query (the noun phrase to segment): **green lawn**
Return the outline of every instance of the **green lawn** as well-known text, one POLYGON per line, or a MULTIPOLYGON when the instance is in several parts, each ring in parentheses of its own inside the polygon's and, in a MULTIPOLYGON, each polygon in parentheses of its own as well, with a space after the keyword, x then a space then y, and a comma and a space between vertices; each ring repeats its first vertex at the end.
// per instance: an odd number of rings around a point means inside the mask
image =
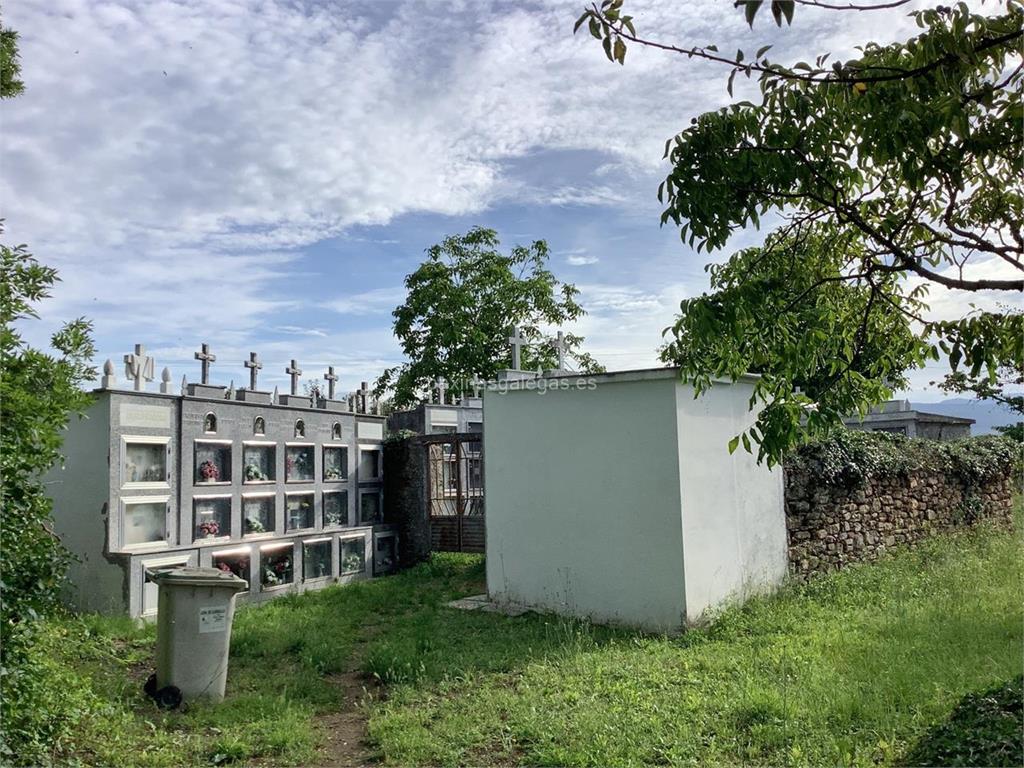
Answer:
POLYGON ((1021 764, 1020 691, 1024 619, 1020 535, 982 528, 967 534, 943 537, 870 566, 859 566, 724 613, 712 627, 670 639, 531 614, 518 618, 446 609, 444 601, 483 591, 481 559, 446 555, 397 576, 241 609, 236 618, 228 700, 220 707, 196 707, 185 713, 159 714, 139 692, 153 654, 153 632, 100 618, 54 626, 71 637, 53 642, 54 664, 68 659, 106 703, 105 717, 86 717, 67 746, 82 763, 146 765, 217 764, 258 758, 262 764, 330 763, 322 748, 330 714, 342 707, 343 677, 355 670, 378 682, 361 711, 368 720, 369 755, 388 764, 505 764, 588 765, 709 763, 754 764, 897 764, 903 761, 1021 764))

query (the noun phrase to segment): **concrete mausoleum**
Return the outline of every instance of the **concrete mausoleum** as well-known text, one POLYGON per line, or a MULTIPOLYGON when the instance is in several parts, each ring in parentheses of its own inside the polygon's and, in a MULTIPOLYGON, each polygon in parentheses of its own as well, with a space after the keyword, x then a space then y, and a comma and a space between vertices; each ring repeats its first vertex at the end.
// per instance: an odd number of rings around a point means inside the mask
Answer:
POLYGON ((699 399, 674 369, 653 369, 594 375, 558 375, 492 385, 485 392, 486 569, 489 598, 497 603, 670 632, 680 631, 723 603, 772 589, 788 572, 782 469, 770 470, 741 448, 729 454, 729 440, 749 427, 757 415, 748 411, 754 378, 716 384, 699 399))
POLYGON ((85 418, 71 420, 64 440, 65 467, 54 467, 47 480, 57 535, 76 557, 69 573, 69 602, 83 610, 151 617, 157 610, 157 589, 148 579, 158 571, 188 565, 229 570, 250 583, 242 598, 255 601, 389 572, 397 566, 397 535, 383 522, 383 419, 364 390, 335 400, 333 368, 327 373, 327 397, 313 399, 296 393, 299 370, 294 360, 287 369, 293 383, 288 396, 256 389, 260 363, 254 353, 244 365, 250 369, 250 388, 241 390, 208 384, 209 364, 215 359, 205 344, 196 356, 203 364, 202 382, 182 385, 180 393, 171 393, 170 373, 164 368, 159 392, 145 392, 145 382, 153 378, 153 360, 139 347, 125 358, 128 389, 119 388, 110 360, 85 418))

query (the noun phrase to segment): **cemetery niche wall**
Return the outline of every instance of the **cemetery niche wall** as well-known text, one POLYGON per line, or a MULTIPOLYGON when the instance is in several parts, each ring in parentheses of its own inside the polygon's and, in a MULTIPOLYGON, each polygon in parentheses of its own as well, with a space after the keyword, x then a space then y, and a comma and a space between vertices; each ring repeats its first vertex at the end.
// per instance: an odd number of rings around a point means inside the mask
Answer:
POLYGON ((54 506, 55 532, 78 559, 70 568, 67 601, 79 609, 144 617, 156 616, 157 590, 147 577, 156 571, 186 565, 210 566, 229 570, 250 583, 242 598, 253 601, 378 575, 396 568, 397 532, 381 523, 383 476, 381 456, 384 422, 369 399, 356 395, 334 400, 332 395, 314 402, 295 393, 279 396, 256 389, 259 361, 254 353, 245 365, 251 370, 250 389, 236 390, 208 384, 209 365, 216 359, 206 345, 196 357, 204 363, 201 383, 183 383, 181 394, 170 393, 170 373, 165 368, 160 392, 145 392, 145 381, 152 377, 152 362, 132 366, 127 358, 144 358, 142 347, 126 358, 126 372, 137 389, 119 389, 110 362, 86 418, 70 423, 65 438, 65 466, 54 468, 46 480, 54 506))
POLYGON ((489 598, 495 602, 666 632, 678 632, 724 602, 771 589, 787 576, 787 544, 781 468, 771 471, 741 449, 730 455, 726 444, 757 416, 747 410, 753 379, 716 384, 698 400, 673 368, 583 376, 549 376, 489 386, 485 392, 484 479, 487 494, 486 569, 489 598))

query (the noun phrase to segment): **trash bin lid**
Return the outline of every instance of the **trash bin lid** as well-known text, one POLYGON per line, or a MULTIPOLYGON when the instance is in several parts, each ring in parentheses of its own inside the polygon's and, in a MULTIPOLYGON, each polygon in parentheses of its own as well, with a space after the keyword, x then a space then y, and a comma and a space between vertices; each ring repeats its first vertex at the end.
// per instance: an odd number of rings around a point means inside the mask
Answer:
POLYGON ((248 588, 248 583, 231 572, 211 567, 192 567, 187 566, 162 571, 152 576, 151 581, 159 585, 190 586, 229 588, 240 591, 248 588))

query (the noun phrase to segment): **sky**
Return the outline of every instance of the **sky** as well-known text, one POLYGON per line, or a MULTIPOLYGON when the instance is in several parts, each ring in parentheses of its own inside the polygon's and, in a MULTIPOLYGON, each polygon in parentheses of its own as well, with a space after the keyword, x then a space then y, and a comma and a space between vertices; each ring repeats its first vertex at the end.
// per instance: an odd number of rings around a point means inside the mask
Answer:
MULTIPOLYGON (((62 280, 25 334, 38 345, 64 320, 84 315, 94 322, 99 364, 109 357, 122 375, 122 356, 139 343, 178 381, 199 379, 193 352, 205 341, 216 355, 211 381, 248 385, 244 362, 254 350, 265 364, 259 388, 287 387, 286 365, 295 358, 309 380, 335 365, 344 392, 402 360, 390 313, 404 299, 403 278, 417 267, 429 245, 478 225, 496 229, 505 247, 545 239, 557 278, 577 285, 587 316, 565 330, 585 335, 585 348, 611 371, 657 365, 657 349, 682 300, 708 289, 704 264, 762 240, 764 231, 738 232, 724 251, 698 255, 680 242, 676 228, 659 226, 658 184, 670 169, 662 159, 664 143, 699 114, 729 104, 724 67, 633 46, 623 67, 608 62, 595 39, 571 33, 583 0, 539 2, 331 2, 220 0, 102 2, 91 0, 21 0, 4 4, 5 24, 19 31, 25 95, 4 103, 0 115, 0 202, 7 243, 27 243, 40 261, 59 269, 62 280)), ((903 11, 860 14, 800 7, 791 28, 777 29, 766 12, 751 31, 730 0, 627 1, 639 32, 668 41, 752 50, 772 42, 774 59, 790 63, 832 50, 833 58, 854 55, 858 43, 906 38, 915 28, 903 11)), ((997 298, 932 292, 933 304, 948 316, 997 298)), ((914 373, 910 398, 926 401, 946 397, 926 385, 941 369, 914 373)), ((736 98, 757 98, 752 83, 739 82, 736 98)))

